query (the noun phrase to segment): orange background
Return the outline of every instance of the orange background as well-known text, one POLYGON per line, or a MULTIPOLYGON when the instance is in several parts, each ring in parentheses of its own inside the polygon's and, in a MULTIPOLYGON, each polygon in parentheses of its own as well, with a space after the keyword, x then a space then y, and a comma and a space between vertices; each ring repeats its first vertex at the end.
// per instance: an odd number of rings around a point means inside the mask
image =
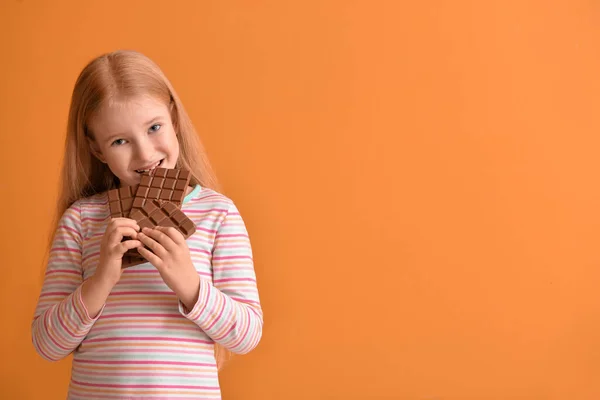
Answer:
POLYGON ((600 7, 595 1, 289 1, 1 1, 0 145, 2 206, 1 363, 0 397, 8 399, 63 399, 68 385, 70 359, 53 364, 40 359, 31 345, 29 325, 41 283, 41 262, 55 199, 70 93, 78 72, 93 56, 119 48, 139 49, 155 60, 172 80, 199 131, 228 196, 238 203, 251 235, 265 316, 264 337, 256 351, 237 358, 222 374, 224 399, 405 399, 409 400, 502 399, 600 399, 599 190, 600 7))

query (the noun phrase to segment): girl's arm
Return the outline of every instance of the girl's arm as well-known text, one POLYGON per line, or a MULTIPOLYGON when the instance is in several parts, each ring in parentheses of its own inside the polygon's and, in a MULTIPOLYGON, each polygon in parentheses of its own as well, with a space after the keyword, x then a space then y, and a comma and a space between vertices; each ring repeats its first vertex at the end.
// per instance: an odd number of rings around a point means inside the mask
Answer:
POLYGON ((260 304, 249 236, 244 223, 235 205, 231 204, 223 222, 218 229, 215 238, 212 261, 213 271, 213 285, 207 279, 201 279, 198 300, 189 312, 180 300, 179 306, 180 312, 187 318, 195 323, 213 340, 234 353, 243 354, 248 352, 256 347, 262 337, 263 315, 260 304))
POLYGON ((37 352, 44 358, 51 361, 57 361, 70 354, 81 342, 93 325, 97 317, 91 318, 82 299, 82 285, 83 279, 81 262, 82 258, 81 211, 81 204, 77 201, 61 217, 50 252, 44 282, 34 315, 34 319, 31 326, 32 342, 37 352))

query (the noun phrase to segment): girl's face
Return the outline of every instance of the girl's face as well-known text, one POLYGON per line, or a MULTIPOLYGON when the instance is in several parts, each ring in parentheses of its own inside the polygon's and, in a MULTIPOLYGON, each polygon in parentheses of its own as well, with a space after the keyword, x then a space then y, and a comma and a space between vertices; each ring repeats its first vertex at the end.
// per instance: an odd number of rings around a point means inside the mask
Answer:
POLYGON ((165 168, 174 168, 179 155, 179 144, 173 127, 169 109, 166 104, 154 98, 147 96, 140 96, 110 102, 101 107, 89 122, 89 127, 95 140, 89 140, 92 151, 99 160, 107 164, 109 168, 119 179, 122 186, 132 186, 140 183, 142 172, 158 167, 165 168))

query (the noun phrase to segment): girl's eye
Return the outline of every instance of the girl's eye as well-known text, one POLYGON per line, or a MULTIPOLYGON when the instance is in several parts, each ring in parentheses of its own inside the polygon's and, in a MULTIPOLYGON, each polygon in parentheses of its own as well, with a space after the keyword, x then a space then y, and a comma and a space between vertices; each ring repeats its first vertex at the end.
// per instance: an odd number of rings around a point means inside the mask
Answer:
POLYGON ((123 139, 119 139, 115 140, 112 144, 114 147, 115 145, 118 146, 124 144, 125 140, 123 139))
POLYGON ((161 127, 161 125, 159 124, 155 124, 150 127, 150 132, 154 132, 158 131, 161 127))

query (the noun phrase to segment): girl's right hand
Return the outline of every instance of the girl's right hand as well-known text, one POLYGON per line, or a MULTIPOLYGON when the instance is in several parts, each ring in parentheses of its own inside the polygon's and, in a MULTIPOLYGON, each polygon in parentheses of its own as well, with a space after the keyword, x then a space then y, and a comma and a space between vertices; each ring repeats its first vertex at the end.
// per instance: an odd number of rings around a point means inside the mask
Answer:
POLYGON ((127 218, 113 218, 109 223, 105 232, 102 238, 100 249, 100 257, 98 266, 94 274, 95 278, 112 287, 119 281, 122 271, 122 258, 127 250, 143 246, 141 242, 137 239, 137 234, 141 229, 135 220, 127 218), (130 240, 123 241, 123 237, 130 237, 130 240))

